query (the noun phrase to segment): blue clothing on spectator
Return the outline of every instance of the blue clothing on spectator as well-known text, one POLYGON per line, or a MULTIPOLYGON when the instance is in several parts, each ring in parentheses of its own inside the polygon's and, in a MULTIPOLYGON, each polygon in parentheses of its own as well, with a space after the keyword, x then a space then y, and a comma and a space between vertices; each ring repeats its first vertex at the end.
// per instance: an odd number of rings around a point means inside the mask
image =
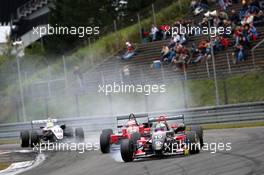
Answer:
POLYGON ((168 58, 168 62, 172 62, 173 58, 177 57, 176 56, 176 52, 174 51, 170 51, 168 58))

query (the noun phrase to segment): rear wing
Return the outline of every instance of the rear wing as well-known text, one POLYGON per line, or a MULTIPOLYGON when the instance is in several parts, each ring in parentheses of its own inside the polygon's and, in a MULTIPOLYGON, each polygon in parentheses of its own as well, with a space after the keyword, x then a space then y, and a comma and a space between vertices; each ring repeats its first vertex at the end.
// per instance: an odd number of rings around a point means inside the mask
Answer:
MULTIPOLYGON (((122 120, 128 120, 129 119, 129 115, 126 115, 122 116, 118 116, 116 117, 117 121, 122 120)), ((135 118, 147 118, 148 116, 148 114, 134 114, 135 118)))
MULTIPOLYGON (((117 128, 121 128, 125 125, 121 124, 120 125, 120 121, 127 120, 131 119, 129 118, 131 114, 130 115, 118 116, 116 117, 117 123, 117 128)), ((145 114, 133 114, 136 120, 139 119, 146 118, 147 119, 148 118, 148 114, 144 113, 145 114)), ((148 120, 145 121, 148 122, 148 120)))
MULTIPOLYGON (((178 120, 182 120, 184 125, 184 115, 182 114, 174 116, 168 116, 166 117, 166 121, 178 120)), ((148 121, 151 123, 158 122, 158 118, 156 118, 152 117, 151 119, 150 117, 148 121)))
POLYGON ((54 122, 52 123, 56 123, 59 121, 56 119, 52 119, 48 120, 32 120, 31 123, 32 125, 39 124, 45 124, 49 121, 54 122))
POLYGON ((37 125, 40 126, 41 124, 45 124, 49 121, 54 122, 52 123, 57 123, 58 121, 58 119, 52 119, 48 120, 32 120, 31 123, 31 127, 33 130, 33 126, 37 125))

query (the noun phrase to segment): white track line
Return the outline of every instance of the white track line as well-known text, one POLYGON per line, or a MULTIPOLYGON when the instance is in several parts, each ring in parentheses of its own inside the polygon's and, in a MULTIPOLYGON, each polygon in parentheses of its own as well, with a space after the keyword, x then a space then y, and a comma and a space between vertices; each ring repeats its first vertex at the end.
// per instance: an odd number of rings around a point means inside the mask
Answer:
POLYGON ((7 169, 0 171, 0 175, 15 175, 29 170, 35 167, 36 167, 42 163, 46 158, 47 157, 43 154, 38 154, 38 155, 35 160, 31 161, 20 162, 11 164, 7 169))

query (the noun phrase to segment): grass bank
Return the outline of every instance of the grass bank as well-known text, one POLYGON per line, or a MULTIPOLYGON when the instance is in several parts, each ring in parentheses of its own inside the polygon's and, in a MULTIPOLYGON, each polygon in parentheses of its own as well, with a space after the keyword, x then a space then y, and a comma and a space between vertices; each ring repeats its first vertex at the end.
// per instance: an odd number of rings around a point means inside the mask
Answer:
POLYGON ((5 169, 9 167, 10 165, 10 163, 0 163, 0 171, 5 169))

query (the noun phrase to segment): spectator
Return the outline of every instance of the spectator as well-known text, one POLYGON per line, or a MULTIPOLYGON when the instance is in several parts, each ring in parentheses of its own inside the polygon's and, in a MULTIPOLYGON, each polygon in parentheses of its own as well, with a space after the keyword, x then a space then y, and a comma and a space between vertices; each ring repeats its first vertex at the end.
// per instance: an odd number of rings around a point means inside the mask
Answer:
POLYGON ((141 31, 142 42, 145 43, 149 42, 148 41, 149 33, 144 30, 146 29, 142 28, 141 31))
POLYGON ((229 45, 229 41, 228 38, 224 37, 225 36, 220 36, 220 47, 222 50, 226 50, 227 49, 229 45))
POLYGON ((157 27, 153 24, 151 29, 151 33, 150 33, 152 37, 152 41, 156 41, 157 39, 157 35, 159 31, 157 27))
POLYGON ((123 60, 127 60, 134 56, 136 54, 134 46, 129 42, 128 41, 124 44, 126 44, 127 50, 126 52, 122 57, 123 60))
POLYGON ((248 40, 250 41, 253 40, 251 41, 256 41, 258 37, 258 34, 256 29, 253 24, 251 24, 248 32, 248 40))
POLYGON ((235 51, 231 54, 235 57, 234 62, 236 64, 238 62, 246 60, 245 59, 246 55, 244 47, 242 45, 238 45, 236 46, 235 47, 235 51))
POLYGON ((161 58, 160 59, 162 63, 165 59, 167 59, 168 58, 170 50, 168 46, 163 46, 161 53, 161 58))
POLYGON ((239 21, 239 16, 234 9, 233 11, 232 9, 230 19, 233 24, 238 25, 240 20, 239 21))

